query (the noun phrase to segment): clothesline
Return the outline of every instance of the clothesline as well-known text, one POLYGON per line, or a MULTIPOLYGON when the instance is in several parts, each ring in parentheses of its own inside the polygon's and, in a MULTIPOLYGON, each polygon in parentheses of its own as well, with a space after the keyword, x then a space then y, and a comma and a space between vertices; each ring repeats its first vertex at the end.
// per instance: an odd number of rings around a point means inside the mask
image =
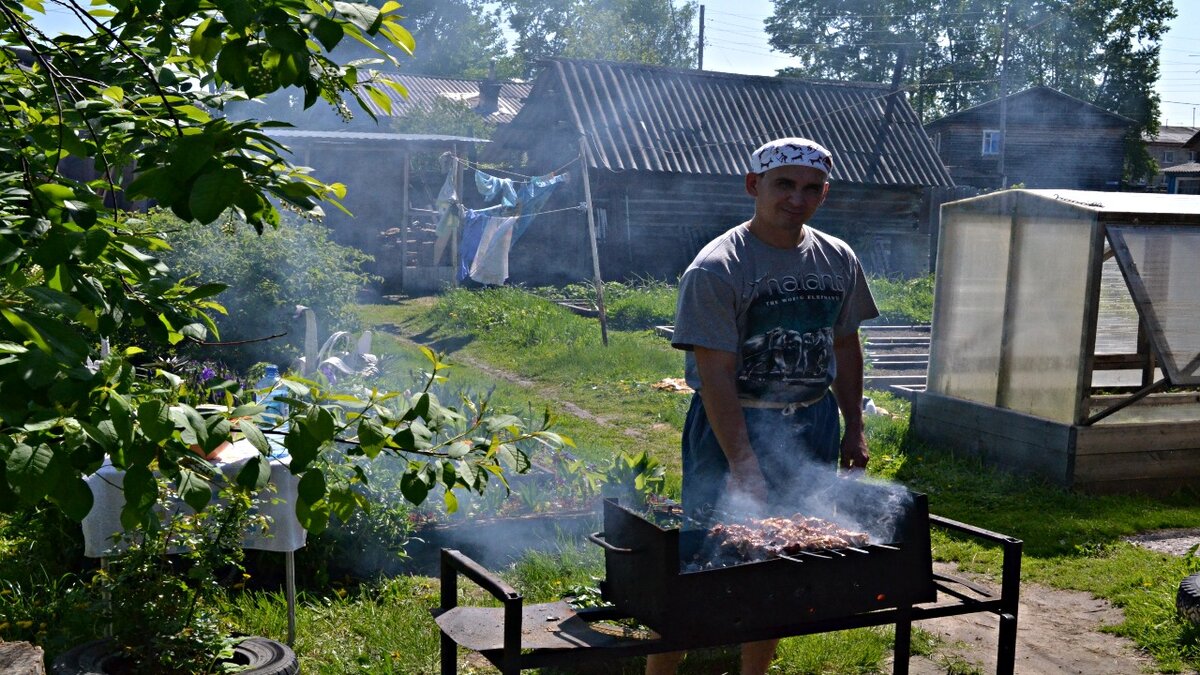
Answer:
MULTIPOLYGON (((451 155, 454 160, 462 164, 463 166, 487 173, 501 173, 525 179, 532 179, 540 176, 531 176, 507 170, 495 168, 486 168, 463 158, 451 155)), ((577 156, 560 167, 544 175, 557 175, 580 159, 580 158, 577 156)))

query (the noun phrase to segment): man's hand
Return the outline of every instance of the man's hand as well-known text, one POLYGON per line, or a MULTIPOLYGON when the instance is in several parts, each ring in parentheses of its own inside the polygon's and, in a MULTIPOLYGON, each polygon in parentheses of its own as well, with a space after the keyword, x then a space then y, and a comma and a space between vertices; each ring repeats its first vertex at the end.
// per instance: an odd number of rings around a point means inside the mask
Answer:
POLYGON ((870 457, 864 433, 861 429, 854 431, 848 429, 841 442, 840 465, 842 469, 856 472, 865 470, 870 457))
POLYGON ((730 472, 726 487, 726 494, 749 498, 760 504, 765 504, 768 496, 767 488, 763 474, 755 456, 750 452, 745 457, 735 462, 730 462, 730 472))

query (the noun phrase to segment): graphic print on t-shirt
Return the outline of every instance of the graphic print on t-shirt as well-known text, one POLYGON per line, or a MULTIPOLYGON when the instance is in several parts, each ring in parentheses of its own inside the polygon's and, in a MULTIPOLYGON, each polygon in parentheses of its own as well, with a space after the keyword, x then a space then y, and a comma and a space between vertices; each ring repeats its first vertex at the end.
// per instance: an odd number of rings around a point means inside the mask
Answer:
POLYGON ((839 314, 845 290, 844 280, 840 276, 811 274, 799 278, 790 276, 762 280, 747 313, 746 333, 749 337, 743 342, 738 382, 740 394, 754 398, 789 402, 810 400, 823 392, 832 382, 835 372, 833 349, 833 326, 839 314))

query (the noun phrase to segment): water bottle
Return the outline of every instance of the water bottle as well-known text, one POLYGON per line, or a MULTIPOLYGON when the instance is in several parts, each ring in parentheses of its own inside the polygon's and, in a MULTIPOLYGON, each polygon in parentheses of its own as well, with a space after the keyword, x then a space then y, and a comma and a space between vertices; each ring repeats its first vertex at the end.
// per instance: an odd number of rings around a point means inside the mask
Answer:
POLYGON ((258 403, 266 408, 267 420, 270 426, 275 426, 286 418, 288 410, 287 405, 278 398, 286 394, 286 389, 281 385, 278 367, 274 364, 267 364, 264 376, 257 384, 255 388, 259 391, 258 403))

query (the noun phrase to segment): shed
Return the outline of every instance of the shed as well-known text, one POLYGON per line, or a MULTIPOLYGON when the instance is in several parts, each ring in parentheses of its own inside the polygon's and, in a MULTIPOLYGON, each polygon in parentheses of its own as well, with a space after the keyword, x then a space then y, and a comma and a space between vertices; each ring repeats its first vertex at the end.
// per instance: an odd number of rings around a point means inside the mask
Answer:
POLYGON ((1115 190, 1120 187, 1123 174, 1126 139, 1135 121, 1054 89, 1038 86, 969 108, 928 123, 925 128, 956 183, 984 189, 1006 188, 1018 184, 1028 188, 1115 190))
MULTIPOLYGON (((826 145, 835 155, 829 199, 811 224, 843 238, 855 246, 870 272, 918 276, 929 271, 928 187, 953 185, 903 93, 883 85, 808 81, 591 60, 556 59, 545 63, 520 114, 497 132, 484 156, 509 160, 537 173, 572 164, 580 156, 583 137, 597 226, 602 277, 612 280, 637 276, 676 279, 704 243, 752 215, 752 199, 745 193, 743 179, 752 150, 769 139, 803 135, 826 145)), ((578 215, 540 216, 513 252, 513 280, 540 283, 578 280, 580 270, 589 270, 589 246, 578 215)), ((576 181, 575 202, 582 201, 582 181, 576 181)))
POLYGON ((374 72, 364 76, 380 81, 385 80, 402 86, 407 95, 403 96, 389 86, 377 86, 381 99, 377 100, 360 92, 366 106, 377 118, 372 118, 352 105, 348 110, 353 114, 347 118, 341 111, 321 102, 307 109, 303 108, 303 97, 288 91, 279 91, 260 99, 230 103, 225 113, 234 119, 255 118, 288 122, 303 130, 374 132, 389 133, 390 120, 403 117, 413 110, 429 107, 439 100, 458 101, 476 111, 487 123, 496 125, 509 123, 519 111, 531 88, 529 83, 498 80, 477 80, 404 74, 392 72, 374 72))
POLYGON ((1200 484, 1200 270, 1200 197, 1078 191, 1010 190, 945 204, 942 209, 927 390, 915 396, 910 430, 922 440, 978 455, 990 464, 1037 475, 1062 486, 1100 493, 1137 491, 1162 492, 1200 484))
POLYGON ((429 210, 413 208, 416 204, 432 207, 433 197, 444 176, 444 172, 433 172, 426 176, 418 176, 412 169, 414 156, 423 153, 434 159, 443 151, 458 156, 473 154, 475 145, 488 143, 486 139, 438 134, 408 134, 356 131, 329 131, 271 128, 268 134, 290 149, 297 164, 312 167, 314 176, 324 181, 343 183, 347 189, 343 204, 350 213, 326 207, 324 221, 337 243, 357 248, 375 257, 367 271, 383 278, 383 292, 420 292, 435 291, 452 280, 450 268, 437 268, 423 262, 433 256, 422 249, 432 250, 434 237, 431 226, 427 232, 414 232, 416 212, 429 210))

